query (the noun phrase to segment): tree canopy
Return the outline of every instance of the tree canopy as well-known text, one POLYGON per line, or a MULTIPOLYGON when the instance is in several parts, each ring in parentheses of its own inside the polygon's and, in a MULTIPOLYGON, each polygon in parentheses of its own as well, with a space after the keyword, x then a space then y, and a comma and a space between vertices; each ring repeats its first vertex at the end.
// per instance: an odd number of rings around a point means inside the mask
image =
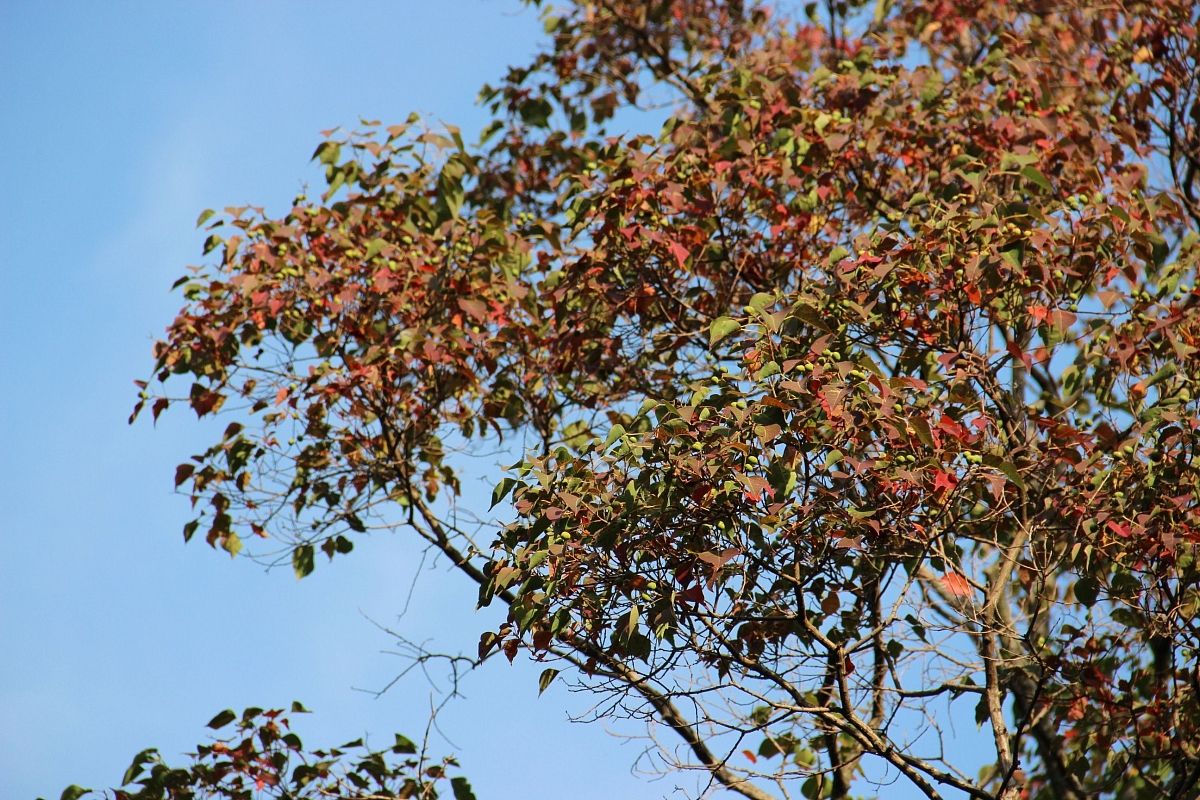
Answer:
MULTIPOLYGON (((494 120, 473 145, 456 129, 408 122, 331 135, 315 150, 327 185, 277 219, 251 207, 202 214, 208 260, 178 282, 185 303, 161 342, 135 414, 182 405, 230 420, 218 442, 179 466, 175 479, 198 511, 183 533, 229 551, 288 558, 301 578, 386 529, 414 535, 459 569, 466 603, 502 604, 508 621, 481 634, 478 657, 544 660, 542 684, 567 679, 599 695, 601 714, 643 720, 661 770, 697 770, 707 784, 754 799, 871 796, 881 775, 933 798, 1193 798, 1200 789, 1199 358, 1200 7, 1188 0, 891 0, 773 8, 747 0, 579 0, 543 10, 547 47, 480 95, 494 120), (458 455, 500 447, 516 461, 494 479, 493 510, 452 508, 461 488, 458 455), (980 772, 949 745, 950 702, 987 731, 993 748, 980 772), (667 121, 655 136, 613 132, 628 107, 666 109, 667 121)), ((333 796, 416 796, 411 788, 339 788, 333 796)))

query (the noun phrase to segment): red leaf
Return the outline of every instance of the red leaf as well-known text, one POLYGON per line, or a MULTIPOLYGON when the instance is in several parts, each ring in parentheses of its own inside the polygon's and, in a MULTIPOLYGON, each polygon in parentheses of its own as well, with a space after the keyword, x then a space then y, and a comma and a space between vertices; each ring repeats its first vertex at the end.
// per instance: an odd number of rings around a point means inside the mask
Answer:
POLYGON ((175 486, 178 487, 188 479, 194 472, 195 468, 193 464, 185 463, 177 466, 175 477, 175 486))
POLYGON ((940 580, 945 590, 950 594, 957 597, 969 597, 972 593, 972 589, 968 581, 960 574, 956 572, 949 572, 942 576, 940 580))
POLYGON ((668 245, 668 249, 677 261, 680 268, 684 266, 689 256, 688 250, 677 242, 671 241, 668 245))
POLYGON ((954 489, 958 482, 957 476, 939 469, 935 470, 934 484, 935 490, 940 493, 944 493, 954 489))
POLYGON ((487 305, 482 301, 477 299, 459 298, 457 301, 459 307, 465 312, 477 321, 482 322, 487 321, 487 305))
POLYGON ((1119 523, 1114 520, 1109 520, 1107 524, 1108 529, 1121 538, 1130 538, 1132 530, 1128 523, 1119 523))

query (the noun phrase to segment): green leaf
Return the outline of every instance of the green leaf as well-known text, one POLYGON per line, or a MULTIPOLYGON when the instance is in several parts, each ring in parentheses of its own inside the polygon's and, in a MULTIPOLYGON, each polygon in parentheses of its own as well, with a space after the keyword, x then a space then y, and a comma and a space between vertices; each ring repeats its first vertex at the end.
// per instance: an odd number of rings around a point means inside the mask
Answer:
POLYGON ((1025 484, 1017 469, 1013 463, 993 455, 984 455, 984 463, 998 470, 1006 476, 1014 485, 1023 490, 1026 488, 1025 484))
POLYGON ((1153 374, 1145 383, 1146 387, 1151 387, 1174 375, 1177 371, 1176 363, 1168 362, 1153 374))
POLYGON ((1087 606, 1092 606, 1096 601, 1098 597, 1100 587, 1098 581, 1094 578, 1090 576, 1082 576, 1076 583, 1074 589, 1074 593, 1077 600, 1087 606))
POLYGON ((73 784, 64 789, 60 796, 60 800, 76 800, 82 796, 92 791, 91 789, 85 788, 73 784))
POLYGON ((1024 249, 1024 245, 1020 242, 1007 246, 1000 250, 1000 255, 1009 265, 1015 269, 1020 268, 1023 259, 1024 249))
POLYGON ((780 373, 781 371, 780 365, 775 361, 768 361, 755 375, 755 379, 759 381, 765 380, 767 378, 780 373))
POLYGON ((416 745, 411 740, 404 736, 398 733, 394 735, 395 742, 392 748, 392 752, 398 754, 415 754, 417 751, 416 745))
POLYGON ((937 71, 932 69, 928 69, 925 74, 926 79, 919 92, 922 103, 929 104, 938 99, 942 92, 944 87, 944 82, 941 74, 937 71))
POLYGON ((559 670, 552 668, 546 668, 541 674, 539 678, 539 695, 541 695, 549 686, 553 681, 555 677, 559 674, 559 670))
POLYGON ((936 446, 932 436, 930 427, 925 419, 918 417, 914 417, 908 421, 921 441, 928 447, 933 448, 936 446))
POLYGON ((243 546, 241 538, 235 532, 228 532, 221 542, 221 546, 234 558, 241 550, 243 546))
POLYGON ((626 430, 623 425, 617 424, 612 427, 604 443, 604 447, 607 448, 615 441, 626 434, 626 430))
POLYGON ((451 786, 455 800, 477 800, 473 792, 469 782, 465 777, 458 776, 451 779, 451 786))
POLYGON ((723 339, 735 331, 739 330, 741 326, 739 322, 727 316, 722 316, 713 321, 710 327, 710 346, 723 339))
POLYGON ((834 449, 827 454, 824 460, 824 465, 827 470, 841 461, 844 457, 844 453, 838 449, 834 449))
POLYGON ((317 146, 312 158, 322 163, 330 165, 337 163, 340 152, 340 144, 330 141, 326 141, 317 146))
POLYGON ((379 254, 387 246, 387 242, 380 238, 374 238, 369 243, 366 252, 364 260, 369 261, 379 254))
POLYGON ((222 711, 215 716, 207 723, 207 727, 216 730, 226 726, 238 717, 232 709, 227 709, 222 711))
POLYGON ((922 641, 927 641, 926 634, 926 629, 914 615, 910 614, 905 616, 905 619, 913 631, 922 641))
POLYGON ((123 775, 121 785, 124 786, 133 783, 139 776, 142 773, 144 765, 154 760, 158 753, 157 749, 153 748, 148 748, 137 754, 123 775))
POLYGON ((294 548, 292 555, 292 566, 297 578, 301 579, 311 574, 314 568, 314 547, 310 544, 305 544, 294 548))
POLYGON ((756 311, 761 311, 775 302, 774 295, 763 292, 757 292, 751 298, 747 305, 756 311))
POLYGON ((494 489, 492 495, 489 510, 493 508, 505 499, 509 493, 517 484, 517 480, 511 477, 504 477, 501 481, 494 489))
POLYGON ((311 713, 301 702, 297 701, 292 701, 290 708, 291 712, 296 713, 311 713))
POLYGON ((1021 171, 1021 175, 1028 180, 1033 183, 1046 192, 1052 192, 1053 188, 1051 184, 1045 176, 1036 168, 1031 165, 1024 167, 1021 171))
POLYGON ((767 758, 773 758, 779 755, 783 752, 780 748, 775 738, 771 737, 767 737, 761 742, 757 752, 760 757, 767 758))
POLYGON ((623 628, 626 639, 631 637, 637 632, 640 613, 638 606, 632 605, 626 617, 626 622, 623 628))
POLYGON ((528 124, 535 127, 547 127, 549 119, 553 111, 551 105, 545 99, 540 98, 527 102, 519 107, 519 112, 523 121, 528 124))
POLYGON ((212 209, 204 209, 199 215, 196 221, 195 226, 198 228, 202 226, 207 220, 214 216, 216 212, 212 209))

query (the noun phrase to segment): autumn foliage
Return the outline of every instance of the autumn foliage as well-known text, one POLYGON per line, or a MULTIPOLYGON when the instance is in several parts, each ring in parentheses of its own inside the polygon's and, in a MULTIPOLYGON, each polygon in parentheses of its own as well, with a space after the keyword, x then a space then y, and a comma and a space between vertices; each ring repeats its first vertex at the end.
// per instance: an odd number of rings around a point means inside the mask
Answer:
MULTIPOLYGON (((437 800, 438 796, 464 800, 476 800, 468 780, 460 775, 450 775, 458 765, 452 758, 432 759, 423 748, 400 734, 389 748, 372 750, 361 739, 325 749, 307 749, 289 721, 293 715, 307 712, 300 703, 293 703, 290 710, 249 708, 238 714, 228 709, 217 714, 206 726, 214 731, 210 740, 197 746, 187 766, 172 766, 153 748, 137 753, 122 778, 123 789, 112 790, 112 800, 288 800, 340 798, 359 800, 437 800)), ((60 800, 76 800, 92 790, 73 785, 64 791, 60 800)))
POLYGON ((569 678, 605 697, 604 709, 645 720, 663 770, 691 770, 747 798, 863 796, 881 776, 910 784, 930 798, 1193 798, 1200 789, 1200 514, 1197 509, 1200 381, 1198 16, 1196 3, 1004 0, 833 2, 804 9, 712 0, 582 0, 544 13, 548 47, 481 95, 495 118, 476 143, 417 121, 328 137, 315 151, 328 185, 277 219, 247 207, 205 216, 208 261, 179 281, 185 304, 161 341, 142 403, 156 416, 174 404, 230 419, 222 439, 179 467, 175 480, 200 512, 183 532, 231 552, 287 553, 300 577, 386 528, 418 536, 462 571, 466 603, 503 603, 509 622, 482 635, 479 656, 545 659, 544 681, 569 678), (459 453, 494 451, 499 442, 517 463, 494 479, 493 514, 469 525, 445 511, 460 490, 459 453), (949 701, 993 742, 981 772, 947 744, 949 701), (668 107, 667 123, 655 134, 618 133, 631 106, 668 107))

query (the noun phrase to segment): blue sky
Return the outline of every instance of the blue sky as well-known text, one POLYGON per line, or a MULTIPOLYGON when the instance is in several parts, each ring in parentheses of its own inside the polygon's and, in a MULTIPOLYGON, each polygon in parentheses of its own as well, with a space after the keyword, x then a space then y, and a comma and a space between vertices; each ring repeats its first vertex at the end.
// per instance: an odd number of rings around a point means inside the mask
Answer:
MULTIPOLYGON (((366 734, 388 743, 393 730, 420 737, 431 701, 429 685, 414 675, 380 698, 357 690, 382 688, 402 666, 372 619, 447 650, 471 652, 489 620, 472 613, 473 587, 426 563, 409 613, 396 621, 420 564, 418 553, 399 539, 379 537, 304 582, 180 539, 189 504, 172 491, 173 466, 207 445, 214 430, 182 412, 127 427, 136 378, 148 377, 151 345, 179 307, 169 285, 199 256, 202 237, 192 226, 201 209, 253 203, 278 213, 315 173, 308 162, 321 130, 370 118, 399 122, 412 110, 462 126, 468 136, 484 123, 473 101, 478 87, 534 51, 542 25, 515 0, 357 2, 21 2, 0 0, 0 389, 0 717, 0 797, 53 799, 68 782, 99 787, 115 784, 134 753, 153 744, 173 759, 202 738, 204 722, 223 707, 284 705, 299 698, 317 713, 297 722, 309 745, 332 745, 366 734)), ((519 661, 513 668, 497 663, 464 683, 467 699, 451 705, 440 720, 452 741, 434 747, 458 752, 480 798, 542 796, 568 788, 573 799, 674 795, 674 779, 649 784, 629 774, 643 744, 608 735, 603 725, 568 725, 565 714, 586 712, 585 700, 555 686, 537 700, 537 666, 519 661)), ((490 482, 468 485, 468 501, 488 496, 490 482)))
MULTIPOLYGON (((167 288, 201 252, 194 221, 202 208, 251 203, 279 211, 314 173, 307 163, 323 129, 371 118, 400 122, 412 109, 475 130, 483 123, 473 101, 478 87, 530 53, 542 32, 540 22, 514 0, 329 4, 310 2, 0 2, 0 336, 0 542, 0 797, 55 797, 68 782, 97 787, 115 784, 134 753, 151 744, 174 756, 201 740, 205 722, 221 708, 305 702, 316 713, 297 722, 309 745, 332 745, 368 733, 387 743, 393 730, 420 737, 431 699, 428 684, 415 675, 378 700, 354 688, 381 688, 402 665, 368 617, 451 650, 472 651, 487 621, 472 614, 473 589, 441 569, 425 571, 408 616, 395 621, 418 565, 418 554, 398 540, 376 537, 354 555, 304 581, 181 541, 188 501, 172 493, 173 466, 207 444, 212 431, 184 413, 126 426, 138 378, 148 375, 152 340, 162 332, 180 301, 167 288)), ((504 798, 569 785, 577 798, 667 795, 672 786, 643 783, 628 774, 639 749, 604 734, 602 726, 568 725, 564 709, 586 709, 559 687, 537 701, 537 666, 519 663, 473 675, 464 686, 468 700, 452 705, 441 719, 481 797, 504 798)))

